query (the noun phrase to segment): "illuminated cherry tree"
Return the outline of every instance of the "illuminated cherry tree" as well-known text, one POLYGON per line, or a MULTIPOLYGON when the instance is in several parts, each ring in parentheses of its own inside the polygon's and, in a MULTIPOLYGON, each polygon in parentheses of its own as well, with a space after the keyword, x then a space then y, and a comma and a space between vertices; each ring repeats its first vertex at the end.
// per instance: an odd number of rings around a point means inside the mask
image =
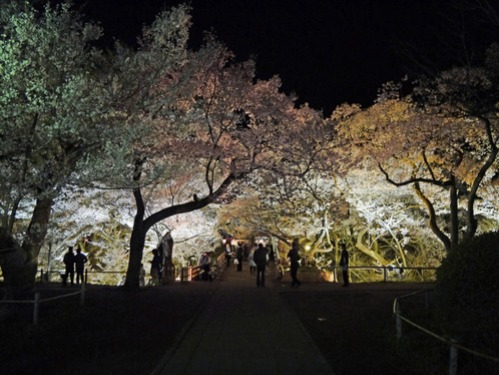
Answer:
POLYGON ((3 274, 9 287, 15 289, 30 288, 34 283, 38 255, 47 232, 47 227, 54 201, 65 187, 78 184, 79 177, 93 172, 94 163, 107 139, 116 138, 113 129, 100 121, 110 102, 106 84, 95 77, 99 66, 104 61, 101 53, 91 47, 91 43, 100 37, 101 29, 90 23, 85 23, 66 5, 53 8, 48 5, 39 13, 26 3, 12 2, 3 6, 0 18, 0 165, 2 176, 0 184, 1 198, 1 231, 0 240, 3 274))
POLYGON ((459 243, 460 239, 473 237, 478 227, 475 211, 480 188, 496 180, 499 131, 496 110, 498 88, 497 81, 498 67, 496 62, 497 50, 494 46, 489 52, 489 58, 483 67, 462 67, 443 72, 436 78, 417 81, 412 97, 401 98, 392 90, 386 91, 377 104, 363 111, 357 109, 348 113, 347 119, 342 123, 340 133, 354 146, 353 155, 361 160, 365 154, 375 161, 388 182, 396 186, 412 186, 428 210, 430 227, 449 252, 459 243), (449 220, 442 220, 444 215, 439 215, 439 210, 449 213, 449 220), (459 214, 462 210, 465 214, 461 221, 459 214), (443 206, 437 207, 442 202, 446 202, 443 206))

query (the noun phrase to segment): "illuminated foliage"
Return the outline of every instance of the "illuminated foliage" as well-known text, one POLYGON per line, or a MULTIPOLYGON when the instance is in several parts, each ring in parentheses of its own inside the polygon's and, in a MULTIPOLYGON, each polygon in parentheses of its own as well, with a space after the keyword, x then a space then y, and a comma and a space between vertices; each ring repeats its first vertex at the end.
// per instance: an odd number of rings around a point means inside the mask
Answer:
MULTIPOLYGON (((488 63, 482 68, 456 68, 441 73, 437 78, 418 81, 410 98, 400 98, 388 95, 370 108, 353 114, 340 123, 339 134, 349 140, 354 149, 353 155, 361 161, 366 155, 375 161, 388 182, 397 186, 412 185, 428 210, 430 218, 430 227, 449 251, 459 243, 460 234, 464 239, 473 237, 478 227, 475 211, 479 188, 496 180, 499 132, 496 104, 499 87, 497 83, 497 66, 488 63), (437 211, 438 191, 448 194, 444 208, 450 212, 447 229, 438 222, 437 211), (465 213, 464 224, 460 224, 459 203, 465 213)), ((492 49, 489 57, 494 61, 496 52, 492 49)))
POLYGON ((38 254, 46 233, 51 210, 55 199, 64 187, 78 182, 78 177, 92 172, 92 161, 98 154, 104 141, 113 137, 110 130, 100 121, 109 103, 106 87, 95 73, 103 60, 101 54, 90 46, 100 35, 100 29, 92 24, 85 24, 66 4, 53 8, 47 5, 40 13, 36 11, 27 3, 11 2, 2 7, 0 23, 0 167, 2 174, 0 185, 1 196, 2 242, 11 235, 20 240, 21 245, 4 253, 3 272, 7 282, 11 285, 26 285, 33 281, 38 254), (26 215, 21 222, 17 215, 21 206, 26 215))

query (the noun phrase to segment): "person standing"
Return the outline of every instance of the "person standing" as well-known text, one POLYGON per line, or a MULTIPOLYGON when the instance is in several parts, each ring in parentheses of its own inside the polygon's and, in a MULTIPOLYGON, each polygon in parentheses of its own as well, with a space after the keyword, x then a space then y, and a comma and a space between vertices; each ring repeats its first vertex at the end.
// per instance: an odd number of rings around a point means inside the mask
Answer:
POLYGON ((153 258, 151 262, 151 268, 150 273, 152 281, 152 285, 156 286, 159 285, 160 272, 161 268, 161 261, 158 250, 154 249, 153 251, 152 249, 153 257, 153 258))
POLYGON ((237 271, 240 272, 242 271, 242 265, 244 252, 243 251, 243 244, 240 242, 239 241, 236 251, 236 258, 238 262, 237 263, 237 271))
POLYGON ((290 264, 290 273, 292 280, 291 288, 292 287, 299 287, 301 284, 297 277, 297 273, 298 271, 300 258, 298 250, 299 248, 299 244, 297 239, 294 239, 293 241, 291 250, 288 252, 287 257, 289 258, 290 264))
POLYGON ((87 259, 86 255, 81 252, 81 248, 82 247, 78 246, 76 252, 77 252, 74 258, 74 261, 76 269, 76 284, 79 285, 81 279, 82 284, 85 280, 84 279, 84 264, 88 262, 88 257, 87 259))
POLYGON ((75 256, 73 252, 73 246, 69 246, 68 249, 67 253, 63 256, 63 261, 65 265, 65 275, 63 275, 63 286, 66 286, 68 277, 70 277, 70 283, 72 287, 74 284, 74 272, 75 256))
POLYGON ((211 258, 209 253, 208 252, 204 252, 201 257, 199 263, 199 267, 201 268, 202 276, 201 275, 202 280, 207 281, 211 281, 211 258))
POLYGON ((265 274, 267 259, 267 252, 265 248, 262 243, 259 243, 257 248, 254 253, 253 259, 256 264, 256 281, 257 287, 265 287, 265 274))
POLYGON ((254 260, 254 255, 255 249, 253 249, 249 252, 248 259, 248 263, 250 271, 251 276, 252 275, 255 273, 256 273, 256 268, 257 268, 256 264, 254 260))
POLYGON ((226 267, 229 268, 230 266, 230 261, 232 257, 232 249, 230 243, 227 243, 225 249, 226 267))
POLYGON ((346 244, 343 243, 341 244, 342 250, 339 264, 342 270, 343 280, 343 287, 348 287, 349 285, 348 266, 349 268, 349 255, 346 249, 346 244))

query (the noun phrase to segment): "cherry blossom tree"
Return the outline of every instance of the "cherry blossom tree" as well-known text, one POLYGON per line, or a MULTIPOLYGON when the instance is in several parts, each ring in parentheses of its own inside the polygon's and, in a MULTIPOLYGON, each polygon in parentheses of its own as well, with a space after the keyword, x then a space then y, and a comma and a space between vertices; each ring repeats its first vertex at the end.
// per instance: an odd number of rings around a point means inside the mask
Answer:
POLYGON ((91 47, 91 43, 100 38, 101 30, 91 23, 84 23, 76 13, 72 12, 67 4, 55 7, 47 5, 40 13, 27 3, 11 2, 2 6, 0 21, 0 168, 3 176, 0 183, 1 221, 0 247, 1 267, 7 284, 11 291, 30 289, 34 284, 38 255, 47 232, 47 227, 54 202, 64 187, 78 182, 78 176, 91 172, 96 159, 106 140, 114 137, 112 129, 100 121, 109 103, 109 96, 104 81, 98 79, 99 66, 104 62, 101 52, 91 47))
POLYGON ((442 72, 438 77, 422 79, 417 82, 411 96, 403 98, 394 93, 393 86, 381 96, 379 102, 364 111, 352 111, 342 124, 340 133, 355 147, 353 153, 359 160, 365 155, 375 161, 388 182, 396 186, 412 186, 428 210, 430 227, 448 251, 454 249, 460 240, 473 237, 478 227, 475 211, 477 200, 481 199, 478 189, 496 179, 499 131, 496 110, 498 90, 497 49, 493 45, 484 66, 455 68, 442 72), (449 214, 448 220, 442 221, 438 214, 437 197, 443 193, 447 194, 445 209, 449 214), (461 211, 465 213, 462 224, 459 215, 461 211))
POLYGON ((251 61, 235 63, 229 50, 209 36, 199 51, 188 51, 186 46, 189 21, 188 8, 182 6, 159 16, 150 28, 145 29, 145 37, 136 55, 123 50, 122 65, 117 64, 118 82, 129 79, 134 82, 119 85, 122 100, 118 100, 116 113, 121 113, 130 134, 130 148, 122 147, 122 168, 132 167, 127 174, 137 208, 130 243, 130 260, 127 273, 126 288, 138 288, 138 278, 147 232, 156 224, 170 217, 200 209, 212 203, 230 199, 230 188, 256 170, 270 169, 279 163, 278 149, 279 137, 290 131, 294 118, 295 99, 280 92, 280 80, 276 77, 263 81, 255 80, 255 63, 251 61), (165 189, 174 192, 167 201, 154 204, 152 198, 165 189))

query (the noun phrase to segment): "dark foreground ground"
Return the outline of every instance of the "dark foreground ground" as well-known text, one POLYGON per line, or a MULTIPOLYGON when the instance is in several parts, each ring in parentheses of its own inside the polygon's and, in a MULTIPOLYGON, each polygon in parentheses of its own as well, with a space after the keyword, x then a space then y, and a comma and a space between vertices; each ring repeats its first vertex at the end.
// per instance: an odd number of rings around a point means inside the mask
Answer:
MULTIPOLYGON (((126 292, 116 287, 89 286, 85 306, 80 308, 78 296, 42 305, 40 311, 40 323, 38 327, 32 326, 32 307, 24 306, 8 313, 0 305, 0 375, 42 374, 143 375, 150 374, 182 328, 199 311, 220 280, 212 283, 198 282, 142 289, 137 292, 126 292)), ((400 360, 394 354, 395 323, 392 314, 393 298, 424 286, 405 285, 360 284, 341 289, 340 285, 306 284, 297 289, 282 286, 281 297, 296 313, 320 349, 331 364, 337 375, 358 374, 401 374, 400 360)), ((42 298, 62 291, 49 288, 42 292, 42 298)), ((410 374, 410 370, 404 369, 404 374, 410 374)))

